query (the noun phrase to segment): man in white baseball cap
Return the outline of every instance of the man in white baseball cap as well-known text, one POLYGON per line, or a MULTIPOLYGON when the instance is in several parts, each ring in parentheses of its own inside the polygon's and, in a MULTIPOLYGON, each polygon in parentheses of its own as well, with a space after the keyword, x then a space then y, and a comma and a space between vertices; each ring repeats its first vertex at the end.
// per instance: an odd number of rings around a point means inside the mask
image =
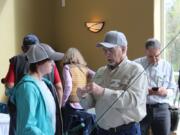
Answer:
POLYGON ((101 42, 97 44, 97 47, 102 47, 105 53, 106 53, 105 57, 106 56, 108 63, 109 66, 113 68, 114 67, 119 64, 120 64, 121 61, 126 57, 127 47, 127 40, 125 36, 122 32, 114 31, 109 31, 111 32, 107 32, 105 36, 104 41, 101 42), (114 49, 114 53, 113 51, 114 49))
POLYGON ((143 73, 144 69, 141 65, 131 61, 127 57, 127 40, 125 36, 122 32, 114 31, 107 32, 103 41, 97 44, 97 46, 103 49, 105 56, 107 60, 107 65, 104 66, 98 69, 95 75, 93 82, 86 85, 86 87, 78 89, 77 93, 80 99, 81 105, 85 108, 95 107, 98 121, 97 122, 99 128, 98 135, 122 135, 126 134, 131 135, 141 135, 139 121, 145 117, 146 113, 146 104, 147 76, 143 73))

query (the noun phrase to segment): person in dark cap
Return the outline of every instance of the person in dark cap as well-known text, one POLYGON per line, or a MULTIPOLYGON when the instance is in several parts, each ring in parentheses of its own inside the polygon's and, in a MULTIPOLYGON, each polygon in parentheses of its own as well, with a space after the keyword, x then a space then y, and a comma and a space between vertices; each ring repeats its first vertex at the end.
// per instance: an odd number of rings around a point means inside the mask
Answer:
POLYGON ((61 60, 64 55, 63 53, 55 52, 52 48, 47 45, 41 44, 36 44, 29 49, 26 54, 29 64, 29 72, 18 82, 14 88, 13 95, 13 101, 16 106, 17 113, 16 126, 16 134, 19 135, 62 135, 61 126, 61 120, 60 116, 61 116, 59 103, 55 88, 54 88, 52 83, 44 77, 44 75, 51 73, 54 63, 53 61, 61 60))
MULTIPOLYGON (((9 70, 5 78, 2 79, 2 83, 4 83, 5 84, 7 88, 13 88, 16 83, 26 74, 27 74, 29 66, 29 63, 28 63, 24 53, 26 53, 29 49, 31 47, 36 44, 40 43, 40 41, 38 37, 36 35, 32 34, 28 34, 23 38, 23 42, 21 48, 23 52, 22 54, 17 55, 9 59, 10 63, 9 70)), ((57 68, 55 64, 54 63, 53 72, 52 70, 51 74, 46 75, 46 76, 55 86, 57 90, 58 96, 59 101, 61 102, 63 93, 61 79, 57 68)), ((9 95, 11 91, 8 91, 7 89, 7 95, 9 95)))
MULTIPOLYGON (((8 72, 6 76, 6 77, 1 80, 5 85, 6 89, 6 95, 10 97, 11 97, 13 88, 20 80, 24 75, 28 73, 29 68, 29 64, 28 62, 25 54, 32 46, 36 45, 41 42, 40 41, 38 37, 36 35, 32 34, 27 34, 23 39, 22 45, 21 48, 23 52, 24 53, 22 53, 11 58, 10 59, 10 64, 8 72)), ((61 80, 58 70, 55 64, 53 65, 53 69, 51 73, 45 76, 55 85, 58 95, 58 99, 60 103, 61 103, 63 92, 61 80)), ((16 122, 15 121, 15 114, 12 114, 16 112, 14 105, 12 104, 10 100, 8 100, 8 107, 10 115, 10 128, 9 133, 10 135, 14 135, 16 122)))
POLYGON ((31 46, 36 44, 40 42, 37 36, 33 34, 29 34, 27 35, 23 38, 23 42, 21 48, 23 52, 23 53, 18 55, 14 56, 9 60, 10 62, 9 70, 5 78, 3 78, 2 82, 5 83, 6 87, 10 88, 14 87, 15 84, 21 79, 23 75, 27 73, 28 69, 28 64, 26 58, 24 54, 25 53, 26 53, 31 46))
POLYGON ((27 45, 31 45, 35 44, 40 43, 39 39, 36 35, 32 34, 29 34, 25 36, 23 40, 23 46, 27 45))
POLYGON ((10 99, 12 94, 12 90, 16 83, 20 82, 19 81, 28 71, 29 64, 28 63, 26 57, 24 53, 26 53, 31 46, 36 44, 40 42, 37 36, 33 34, 28 34, 23 38, 23 42, 21 48, 23 52, 23 53, 12 57, 12 58, 9 59, 10 65, 9 64, 9 69, 7 73, 5 78, 2 78, 1 82, 4 84, 5 84, 6 90, 6 94, 9 98, 8 103, 8 111, 10 115, 10 122, 9 131, 9 135, 15 135, 16 119, 16 110, 14 105, 11 101, 10 99))
POLYGON ((81 105, 86 109, 91 107, 95 107, 97 119, 97 124, 99 128, 98 131, 98 135, 141 135, 140 126, 139 122, 145 117, 146 113, 146 98, 147 90, 146 92, 147 86, 147 77, 145 73, 143 73, 144 69, 141 65, 127 59, 127 40, 123 32, 116 31, 110 31, 106 33, 106 34, 103 42, 98 43, 96 46, 102 48, 104 54, 108 64, 98 69, 93 80, 93 82, 89 83, 84 87, 78 89, 77 91, 78 97, 79 95, 81 105))
POLYGON ((136 59, 135 62, 137 62, 142 65, 145 69, 148 77, 148 87, 147 91, 148 91, 146 107, 147 109, 147 114, 145 118, 140 122, 141 125, 142 135, 148 135, 149 128, 151 127, 153 134, 154 135, 170 135, 170 124, 171 126, 170 116, 169 105, 171 104, 171 100, 175 92, 177 87, 175 82, 173 73, 173 69, 169 62, 165 60, 160 58, 161 50, 161 45, 160 43, 157 39, 153 38, 149 38, 145 43, 145 52, 146 56, 136 59))

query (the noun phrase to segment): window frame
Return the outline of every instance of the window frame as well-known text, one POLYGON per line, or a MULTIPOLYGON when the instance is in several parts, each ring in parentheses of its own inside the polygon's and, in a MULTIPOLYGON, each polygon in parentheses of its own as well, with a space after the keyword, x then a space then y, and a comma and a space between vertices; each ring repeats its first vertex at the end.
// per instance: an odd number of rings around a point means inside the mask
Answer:
MULTIPOLYGON (((166 17, 165 12, 166 14, 165 9, 166 11, 165 6, 165 0, 154 0, 154 37, 158 39, 161 43, 163 45, 162 48, 167 47, 165 46, 169 43, 166 40, 166 17)), ((167 53, 166 48, 162 53, 161 58, 162 58, 166 60, 167 60, 167 56, 166 53, 167 53)), ((177 82, 177 80, 179 75, 179 71, 174 71, 174 76, 177 82)), ((169 62, 172 64, 170 60, 169 62)))

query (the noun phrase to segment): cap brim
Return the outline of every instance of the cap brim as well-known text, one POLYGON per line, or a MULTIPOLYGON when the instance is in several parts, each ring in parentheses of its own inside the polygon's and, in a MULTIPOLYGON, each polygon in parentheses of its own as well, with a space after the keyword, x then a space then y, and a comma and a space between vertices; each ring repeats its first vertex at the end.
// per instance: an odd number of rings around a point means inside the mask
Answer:
POLYGON ((52 60, 57 61, 61 60, 62 58, 63 60, 64 54, 65 53, 55 52, 54 52, 49 58, 52 60))
POLYGON ((97 44, 96 47, 102 47, 109 48, 113 48, 117 46, 118 46, 118 45, 105 42, 101 42, 97 44))

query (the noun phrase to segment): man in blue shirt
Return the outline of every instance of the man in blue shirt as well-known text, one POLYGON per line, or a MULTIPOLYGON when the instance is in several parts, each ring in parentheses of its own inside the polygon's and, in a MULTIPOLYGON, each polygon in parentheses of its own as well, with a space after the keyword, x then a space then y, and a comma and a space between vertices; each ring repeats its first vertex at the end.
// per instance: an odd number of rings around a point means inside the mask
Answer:
POLYGON ((145 44, 145 48, 146 56, 141 58, 136 59, 135 61, 139 63, 143 66, 146 71, 148 78, 148 85, 147 106, 147 115, 141 122, 141 127, 142 135, 148 135, 148 131, 150 127, 151 127, 153 134, 154 135, 170 135, 170 127, 171 123, 170 118, 170 113, 169 109, 170 99, 173 95, 176 89, 176 86, 173 74, 173 70, 172 67, 169 62, 160 58, 161 49, 160 45, 161 46, 159 41, 153 38, 147 40, 145 44))

